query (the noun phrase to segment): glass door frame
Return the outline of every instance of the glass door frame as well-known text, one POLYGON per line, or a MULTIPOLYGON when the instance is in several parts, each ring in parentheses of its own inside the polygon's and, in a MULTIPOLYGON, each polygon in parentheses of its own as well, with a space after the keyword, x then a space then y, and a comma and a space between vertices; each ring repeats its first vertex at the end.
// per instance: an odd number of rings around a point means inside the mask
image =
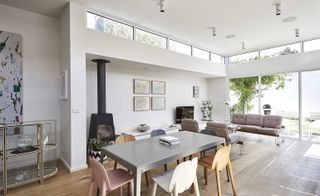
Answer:
MULTIPOLYGON (((303 117, 302 110, 303 112, 302 101, 303 96, 302 91, 303 91, 302 82, 303 82, 302 73, 306 72, 319 71, 320 71, 319 69, 314 69, 316 70, 308 70, 293 72, 285 72, 288 73, 297 73, 298 75, 298 114, 298 118, 299 140, 302 140, 303 138, 303 122, 302 115, 303 117)), ((274 73, 270 74, 261 74, 253 76, 245 76, 248 77, 258 77, 258 113, 261 114, 262 114, 262 106, 261 97, 262 99, 261 92, 261 77, 263 76, 277 74, 282 74, 280 73, 274 73)), ((228 88, 229 88, 229 80, 233 78, 231 78, 227 77, 228 84, 228 88)), ((229 96, 230 96, 230 90, 231 89, 227 89, 229 90, 229 96)), ((229 111, 225 112, 227 113, 231 112, 229 111)), ((229 97, 229 99, 230 101, 230 97, 229 97)))

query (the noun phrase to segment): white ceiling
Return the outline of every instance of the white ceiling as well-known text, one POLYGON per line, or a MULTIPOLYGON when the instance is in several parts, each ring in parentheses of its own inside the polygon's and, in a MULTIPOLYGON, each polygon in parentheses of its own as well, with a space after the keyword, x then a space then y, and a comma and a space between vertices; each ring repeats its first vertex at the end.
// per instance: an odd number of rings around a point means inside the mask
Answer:
MULTIPOLYGON (((136 24, 156 31, 201 47, 223 55, 231 55, 268 47, 299 41, 316 37, 320 37, 320 26, 318 22, 320 19, 320 0, 281 0, 282 6, 282 15, 276 17, 274 4, 275 0, 187 0, 166 0, 166 13, 160 13, 158 4, 159 0, 71 0, 71 1, 82 4, 92 9, 130 21, 136 24), (281 20, 290 16, 295 16, 299 19, 291 23, 282 23, 281 20), (295 38, 294 29, 300 27, 300 38, 295 38), (217 37, 212 37, 210 27, 216 27, 217 37), (230 34, 236 34, 236 38, 232 39, 226 39, 225 36, 230 34), (242 51, 240 42, 245 42, 246 49, 242 51)), ((61 12, 63 5, 70 0, 0 0, 1 3, 13 6, 53 17, 58 17, 61 12)))

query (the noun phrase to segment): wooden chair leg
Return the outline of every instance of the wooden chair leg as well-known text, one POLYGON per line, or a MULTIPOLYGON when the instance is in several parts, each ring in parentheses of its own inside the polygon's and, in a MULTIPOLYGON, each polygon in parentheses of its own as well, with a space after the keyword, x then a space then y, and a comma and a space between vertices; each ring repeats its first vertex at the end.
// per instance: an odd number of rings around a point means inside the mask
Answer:
POLYGON ((198 177, 195 177, 193 185, 195 192, 195 194, 196 196, 200 196, 198 183, 197 178, 198 177))
POLYGON ((134 196, 134 181, 133 180, 129 182, 130 186, 130 195, 133 196, 134 196))
POLYGON ((178 161, 177 159, 177 166, 180 162, 179 159, 178 161))
POLYGON ((173 196, 178 196, 178 194, 176 186, 174 186, 173 192, 173 196))
POLYGON ((204 165, 203 169, 204 167, 204 171, 205 185, 209 184, 208 183, 208 170, 204 165))
POLYGON ((186 157, 184 157, 183 159, 184 163, 186 161, 186 157))
POLYGON ((146 186, 149 187, 148 173, 148 170, 147 172, 146 170, 145 175, 146 186))
POLYGON ((192 160, 192 155, 189 155, 189 160, 192 160))
POLYGON ((118 189, 120 189, 120 196, 123 196, 123 190, 122 186, 118 189))
POLYGON ((168 169, 167 168, 167 164, 164 165, 164 170, 167 171, 168 169))
POLYGON ((93 187, 94 183, 95 182, 91 181, 89 187, 89 192, 88 196, 92 196, 92 193, 94 188, 93 187))
POLYGON ((105 187, 103 189, 102 187, 101 194, 100 196, 106 196, 106 193, 107 191, 105 187))
POLYGON ((228 169, 228 164, 226 167, 227 181, 230 182, 230 175, 228 169))
POLYGON ((117 167, 117 162, 114 162, 114 171, 117 167))
POLYGON ((154 182, 152 192, 152 196, 156 196, 156 194, 157 184, 155 183, 154 182))
POLYGON ((216 169, 215 168, 215 172, 216 180, 217 188, 218 196, 221 196, 221 188, 220 175, 218 170, 216 169))
POLYGON ((236 196, 237 195, 236 190, 236 188, 234 180, 232 168, 230 160, 228 163, 228 167, 227 167, 229 170, 229 175, 232 187, 233 193, 234 196, 236 196))
POLYGON ((189 189, 189 191, 192 195, 194 192, 194 188, 193 183, 189 189))
POLYGON ((127 194, 129 196, 131 194, 130 191, 131 187, 130 189, 130 181, 127 185, 127 191, 128 189, 127 194))

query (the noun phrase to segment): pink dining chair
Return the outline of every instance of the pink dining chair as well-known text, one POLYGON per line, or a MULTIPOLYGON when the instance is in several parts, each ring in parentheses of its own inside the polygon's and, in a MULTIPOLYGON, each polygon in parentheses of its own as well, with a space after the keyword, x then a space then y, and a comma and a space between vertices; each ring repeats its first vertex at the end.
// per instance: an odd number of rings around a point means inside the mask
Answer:
POLYGON ((90 182, 89 192, 88 196, 92 196, 92 195, 94 188, 94 184, 96 184, 99 189, 100 195, 101 196, 106 196, 106 193, 114 190, 118 188, 120 188, 120 196, 122 196, 122 187, 127 184, 129 183, 129 187, 131 195, 133 196, 133 176, 123 169, 107 170, 104 167, 101 163, 94 159, 90 158, 90 165, 92 169, 92 174, 90 182))

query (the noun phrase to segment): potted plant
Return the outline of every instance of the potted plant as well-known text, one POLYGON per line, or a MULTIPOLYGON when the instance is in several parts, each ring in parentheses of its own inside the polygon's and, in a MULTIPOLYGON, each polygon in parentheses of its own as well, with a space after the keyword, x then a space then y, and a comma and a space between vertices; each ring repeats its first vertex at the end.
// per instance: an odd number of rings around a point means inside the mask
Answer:
POLYGON ((203 101, 202 104, 201 110, 203 117, 202 119, 206 121, 208 120, 212 120, 212 114, 213 106, 210 100, 205 100, 207 101, 203 101))
POLYGON ((92 158, 97 159, 95 160, 100 161, 101 157, 101 149, 104 145, 105 144, 99 141, 95 138, 93 138, 89 140, 89 148, 90 148, 89 152, 89 156, 92 158))

